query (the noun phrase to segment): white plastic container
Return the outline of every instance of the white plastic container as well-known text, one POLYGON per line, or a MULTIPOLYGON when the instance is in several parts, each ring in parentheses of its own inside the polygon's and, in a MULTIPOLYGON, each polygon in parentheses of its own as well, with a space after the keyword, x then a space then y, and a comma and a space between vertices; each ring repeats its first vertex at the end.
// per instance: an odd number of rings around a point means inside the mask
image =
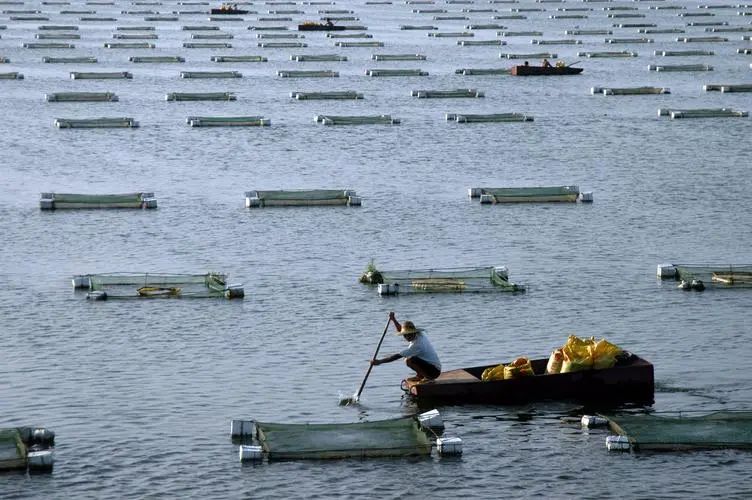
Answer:
POLYGON ((437 438, 436 443, 438 452, 440 456, 454 456, 462 454, 462 440, 457 437, 445 437, 443 438, 437 438))
POLYGON ((494 203, 494 199, 493 195, 483 194, 480 197, 480 204, 492 204, 494 203))
POLYGON ((90 280, 89 276, 85 275, 77 275, 72 278, 72 283, 74 288, 79 289, 86 288, 90 288, 90 280))
POLYGON ((239 448, 239 458, 241 462, 250 461, 261 461, 263 457, 263 451, 261 446, 253 445, 241 445, 239 448))
POLYGON ((611 435, 606 437, 606 444, 608 451, 629 451, 631 446, 628 437, 619 435, 617 436, 611 435))
POLYGON ((598 416, 588 415, 584 415, 581 419, 581 425, 586 428, 603 427, 609 424, 608 419, 598 416))
POLYGON ((592 191, 587 191, 589 192, 581 192, 579 195, 579 201, 583 203, 592 203, 593 201, 593 195, 592 191))
POLYGON ((505 266, 495 266, 494 269, 494 273, 499 277, 505 280, 508 280, 508 268, 505 266))
POLYGON ((481 196, 482 192, 482 188, 468 188, 468 196, 471 198, 478 198, 481 196))
POLYGON ((378 284, 378 294, 381 296, 395 295, 399 294, 399 284, 395 283, 396 284, 378 284))
POLYGON ((54 462, 54 453, 50 450, 39 451, 29 452, 27 455, 27 462, 30 469, 39 470, 52 469, 54 462))
POLYGON ((90 291, 92 292, 88 292, 86 298, 90 300, 102 301, 107 300, 107 296, 106 292, 102 291, 90 291))
POLYGON ((242 284, 229 284, 225 290, 225 297, 229 299, 244 298, 244 289, 242 284))
POLYGON ((255 433, 255 423, 251 420, 233 419, 231 423, 231 437, 233 438, 252 437, 255 433))
POLYGON ((676 277, 676 273, 677 271, 675 266, 671 264, 659 264, 657 267, 657 276, 662 279, 672 279, 676 277))
POLYGON ((361 206, 362 202, 360 197, 356 196, 349 196, 348 199, 347 205, 350 206, 361 206))
POLYGON ((418 415, 418 420, 422 428, 427 429, 443 429, 444 425, 443 420, 438 410, 434 409, 418 415))

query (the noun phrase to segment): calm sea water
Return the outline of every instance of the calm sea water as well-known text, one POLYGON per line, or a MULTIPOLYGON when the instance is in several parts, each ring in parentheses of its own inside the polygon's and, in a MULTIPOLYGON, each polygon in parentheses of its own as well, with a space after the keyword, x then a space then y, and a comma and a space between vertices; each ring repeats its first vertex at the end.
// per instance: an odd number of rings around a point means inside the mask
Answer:
MULTIPOLYGON (((729 451, 670 454, 612 454, 605 449, 605 432, 561 423, 561 417, 582 414, 575 404, 441 408, 449 433, 463 438, 465 454, 459 459, 389 460, 240 464, 228 430, 233 417, 283 422, 347 422, 388 418, 417 412, 398 387, 408 370, 400 362, 374 368, 358 407, 339 407, 337 398, 358 388, 390 310, 426 329, 446 369, 547 355, 570 335, 605 337, 655 363, 657 412, 748 409, 752 403, 749 342, 750 294, 743 290, 681 291, 654 278, 657 263, 750 263, 750 119, 670 120, 657 116, 657 108, 752 107, 749 95, 703 92, 703 84, 750 83, 752 59, 735 51, 750 46, 741 33, 709 33, 689 22, 726 22, 731 26, 750 26, 743 9, 700 9, 692 2, 580 2, 493 4, 377 4, 341 1, 332 6, 254 4, 243 22, 208 22, 205 15, 181 15, 177 22, 152 22, 120 11, 208 10, 208 6, 119 2, 108 5, 3 2, 0 35, 0 72, 21 71, 26 79, 0 82, 0 213, 1 247, 0 426, 41 425, 57 432, 56 466, 49 476, 4 475, 0 480, 1 498, 205 497, 500 497, 749 497, 751 454, 729 451), (123 271, 200 273, 219 270, 245 285, 246 300, 87 301, 69 286, 73 274, 123 271), (382 298, 356 280, 371 258, 383 269, 507 265, 511 279, 529 286, 528 294, 429 295, 382 298), (295 24, 329 8, 350 8, 384 48, 339 48, 323 33, 305 34, 305 49, 262 49, 249 25, 295 24), (576 184, 594 192, 594 204, 482 206, 466 197, 467 187, 576 184), (350 188, 364 198, 361 208, 244 209, 246 189, 350 188), (39 192, 112 193, 153 190, 160 201, 157 211, 39 211, 39 192), (458 76, 454 69, 511 67, 498 53, 525 53, 551 51, 585 69, 577 77, 524 79, 504 76, 458 76), (496 30, 473 30, 476 39, 503 39, 507 46, 458 47, 456 38, 431 38, 426 31, 399 31, 400 24, 435 25, 442 32, 466 31, 466 24, 502 23, 510 31, 543 30, 542 37, 496 37, 496 30), (41 23, 80 26, 74 50, 26 49, 41 23), (104 49, 117 26, 157 26, 156 50, 104 49), (142 124, 135 130, 58 130, 53 119, 130 115, 142 124), (232 50, 183 49, 191 35, 181 25, 217 25, 234 36, 232 50), (269 128, 191 129, 186 116, 261 115, 273 121, 269 128), (323 127, 312 120, 318 114, 390 114, 403 120, 399 126, 323 127), (444 113, 522 112, 535 116, 532 123, 462 125, 445 122, 444 113), (118 103, 45 103, 45 92, 110 91, 121 97, 118 103), (671 95, 593 97, 591 86, 669 86, 671 95), (356 90, 366 97, 358 101, 294 101, 290 91, 356 90), (236 92, 237 102, 168 103, 166 92, 236 92), (484 99, 415 99, 410 90, 478 88, 484 99), (605 36, 565 36, 573 28, 611 29, 618 38, 650 36, 650 44, 604 44, 605 36), (643 35, 611 24, 641 22, 686 29, 686 34, 643 35), (238 70, 244 78, 228 80, 181 80, 183 70, 238 70), (133 80, 70 80, 69 71, 131 71, 133 80), (428 77, 370 78, 365 68, 422 68, 428 77), (334 69, 340 78, 286 79, 275 75, 285 69, 334 69), (496 13, 464 13, 468 20, 437 21, 419 8, 441 8, 460 16, 462 9, 496 8, 496 13), (647 71, 648 64, 711 64, 714 71, 670 73, 647 71), (267 63, 211 64, 210 55, 264 54, 267 63), (300 63, 288 60, 291 54, 346 54, 348 62, 300 63), (133 64, 131 55, 182 55, 184 64, 133 64), (257 22, 272 9, 303 9, 293 22, 257 22), (578 58, 577 52, 633 50, 639 57, 612 59, 578 58), (98 64, 42 64, 47 56, 97 56, 98 64), (376 63, 374 54, 421 53, 427 61, 376 63), (656 57, 653 50, 714 50, 714 57, 656 57), (13 21, 8 10, 41 9, 50 21, 13 21), (634 6, 645 18, 608 18, 604 6, 634 6), (119 21, 83 22, 65 10, 90 10, 119 21), (726 43, 678 43, 676 36, 728 36, 726 43), (492 20, 514 8, 542 8, 521 20, 492 20), (586 19, 549 19, 575 7, 591 7, 586 19), (582 45, 533 45, 532 39, 582 39, 582 45), (686 10, 649 10, 649 6, 680 5, 686 10), (691 11, 715 16, 678 17, 691 11)), ((381 352, 400 350, 400 338, 388 335, 381 352)))

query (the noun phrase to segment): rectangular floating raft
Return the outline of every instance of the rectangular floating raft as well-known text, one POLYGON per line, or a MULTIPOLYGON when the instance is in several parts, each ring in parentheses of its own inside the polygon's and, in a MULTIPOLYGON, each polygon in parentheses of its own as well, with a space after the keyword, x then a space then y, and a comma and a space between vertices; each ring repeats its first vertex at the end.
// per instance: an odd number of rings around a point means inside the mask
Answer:
POLYGON ((70 78, 75 80, 86 79, 132 79, 133 75, 129 72, 126 71, 122 72, 70 72, 70 78))
POLYGON ((506 122, 530 122, 535 121, 533 117, 525 114, 517 113, 478 114, 462 114, 448 113, 445 115, 446 121, 452 121, 458 123, 483 123, 506 122))
POLYGON ((54 432, 44 428, 26 427, 0 429, 0 472, 15 470, 31 470, 50 471, 54 463, 54 432))
POLYGON ((248 55, 239 55, 235 56, 227 55, 225 56, 211 56, 210 60, 213 62, 266 62, 268 61, 267 57, 262 56, 248 55))
POLYGON ((658 111, 658 116, 668 116, 672 119, 691 118, 710 118, 733 117, 748 117, 748 111, 739 111, 728 108, 714 108, 692 109, 672 109, 660 108, 658 111))
POLYGON ((663 264, 658 266, 658 271, 657 275, 662 279, 674 279, 678 281, 684 281, 701 280, 705 286, 724 288, 752 288, 752 265, 720 264, 663 264))
POLYGON ((289 97, 299 100, 325 100, 332 99, 330 100, 343 99, 363 99, 363 94, 358 93, 355 91, 330 91, 326 92, 291 92, 289 97))
POLYGON ((238 99, 233 93, 227 92, 199 93, 179 93, 169 93, 165 95, 165 101, 234 101, 238 99))
POLYGON ((378 285, 378 295, 396 295, 410 293, 474 293, 497 292, 524 292, 526 286, 509 281, 507 268, 503 266, 433 269, 381 271, 369 266, 369 270, 360 277, 359 281, 365 284, 378 285))
POLYGON ((217 117, 199 116, 195 116, 186 118, 186 123, 192 127, 237 127, 258 126, 262 127, 271 125, 271 120, 258 116, 217 117))
POLYGON ((249 191, 245 193, 245 206, 248 208, 258 208, 278 206, 315 206, 336 205, 357 206, 361 206, 361 199, 356 195, 355 191, 344 189, 316 189, 312 190, 283 190, 249 191))
POLYGON ((227 275, 222 273, 210 272, 205 274, 132 273, 118 273, 78 275, 73 277, 73 287, 80 289, 90 289, 87 298, 93 300, 163 298, 223 298, 231 299, 244 297, 244 290, 241 284, 227 284, 227 275))
POLYGON ((255 422, 257 438, 263 450, 271 460, 329 459, 383 457, 430 456, 432 444, 414 417, 406 417, 381 421, 329 424, 288 424, 255 422))
POLYGON ((87 209, 120 208, 153 209, 157 208, 157 200, 152 192, 134 192, 136 193, 114 194, 84 194, 62 193, 42 193, 40 201, 40 209, 45 210, 68 209, 87 209))
POLYGON ((401 123, 400 119, 391 117, 391 115, 352 116, 336 115, 314 115, 314 121, 325 125, 356 125, 373 124, 396 125, 401 123))
POLYGON ((617 434, 627 438, 630 446, 635 450, 680 451, 710 449, 752 449, 752 411, 721 411, 704 415, 679 415, 674 417, 648 414, 620 415, 604 415, 609 421, 609 428, 617 434))
POLYGON ((231 78, 242 78, 242 73, 235 71, 214 72, 208 71, 180 71, 180 77, 184 79, 205 79, 210 78, 214 79, 231 78))
POLYGON ((103 118, 77 119, 71 119, 59 118, 55 119, 54 124, 57 128, 136 128, 140 126, 133 118, 127 117, 105 117, 103 118))
POLYGON ((482 204, 533 202, 565 202, 592 201, 592 193, 589 194, 587 201, 581 194, 579 187, 575 185, 567 186, 531 187, 489 188, 472 188, 468 190, 470 198, 479 198, 482 204))
POLYGON ((651 87, 646 86, 642 87, 628 87, 620 88, 598 87, 591 87, 591 94, 614 95, 645 95, 666 94, 670 94, 670 89, 665 87, 651 87))
POLYGON ((450 90, 411 90, 411 97, 424 98, 481 98, 485 96, 483 92, 476 89, 454 89, 450 90))
POLYGON ((119 99, 116 94, 109 92, 61 92, 57 93, 44 94, 47 102, 117 102, 119 99))

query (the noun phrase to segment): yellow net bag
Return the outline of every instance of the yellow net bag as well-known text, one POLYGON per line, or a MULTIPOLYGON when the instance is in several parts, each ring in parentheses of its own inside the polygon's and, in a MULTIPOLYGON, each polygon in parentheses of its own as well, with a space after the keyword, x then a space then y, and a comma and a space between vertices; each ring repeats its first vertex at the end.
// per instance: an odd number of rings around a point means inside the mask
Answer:
POLYGON ((527 376, 535 375, 534 374, 530 360, 524 357, 518 357, 515 361, 504 367, 504 380, 527 376))

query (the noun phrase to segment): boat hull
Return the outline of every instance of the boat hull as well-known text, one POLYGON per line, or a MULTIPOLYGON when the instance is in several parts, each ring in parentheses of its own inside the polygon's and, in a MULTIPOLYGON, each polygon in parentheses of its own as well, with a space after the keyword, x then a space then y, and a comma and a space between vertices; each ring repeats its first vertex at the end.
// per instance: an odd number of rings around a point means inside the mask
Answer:
POLYGON ((556 400, 575 401, 607 406, 624 403, 653 404, 654 398, 654 365, 643 359, 633 355, 628 359, 611 368, 595 370, 588 370, 557 374, 545 374, 547 359, 531 360, 535 375, 508 380, 481 381, 480 377, 484 369, 494 365, 481 366, 444 372, 436 380, 423 383, 404 381, 404 389, 420 403, 439 404, 516 404, 538 401, 556 400))
POLYGON ((249 12, 248 10, 216 9, 211 9, 210 14, 213 15, 239 15, 248 14, 249 12))
POLYGON ((574 75, 579 74, 584 70, 581 68, 577 68, 569 66, 560 67, 552 66, 548 67, 538 66, 531 66, 519 65, 511 68, 510 74, 514 76, 551 76, 574 75))
POLYGON ((346 29, 346 26, 337 25, 315 24, 302 24, 298 26, 298 31, 342 31, 346 29))

